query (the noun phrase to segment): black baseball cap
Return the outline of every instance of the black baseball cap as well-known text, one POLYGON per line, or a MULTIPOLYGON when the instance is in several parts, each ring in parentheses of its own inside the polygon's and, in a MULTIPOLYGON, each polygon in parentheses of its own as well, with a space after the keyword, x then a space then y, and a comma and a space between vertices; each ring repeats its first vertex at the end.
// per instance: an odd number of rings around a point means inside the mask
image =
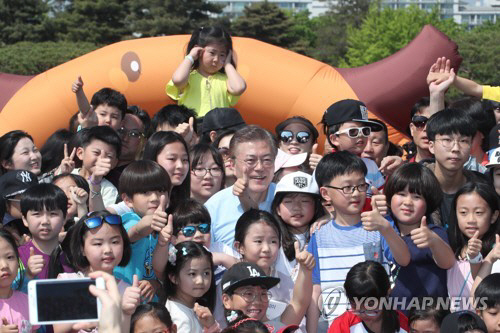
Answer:
POLYGON ((248 262, 241 262, 235 264, 225 272, 222 278, 221 283, 223 293, 229 293, 242 286, 264 286, 268 289, 272 288, 280 282, 279 278, 267 276, 263 270, 256 264, 248 262))
POLYGON ((443 320, 441 324, 440 331, 442 333, 454 333, 459 332, 459 322, 466 320, 470 329, 470 330, 475 329, 483 331, 484 333, 488 333, 487 328, 483 320, 475 313, 471 311, 458 311, 447 315, 443 320), (461 317, 467 317, 466 319, 461 317))
POLYGON ((7 172, 0 177, 0 196, 5 199, 24 193, 28 188, 34 185, 38 184, 38 180, 37 176, 33 173, 29 171, 25 170, 14 170, 7 172))
POLYGON ((381 125, 368 119, 368 110, 366 106, 363 102, 356 100, 349 99, 345 99, 337 102, 328 107, 323 116, 322 123, 328 127, 335 125, 340 124, 351 121, 358 122, 365 124, 370 127, 375 131, 383 130, 382 129, 381 125))
POLYGON ((287 125, 294 123, 298 123, 303 125, 308 128, 311 133, 313 137, 313 141, 314 143, 317 139, 319 135, 318 131, 314 126, 308 119, 301 116, 294 116, 292 117, 287 119, 276 126, 275 131, 276 134, 279 138, 280 133, 284 130, 287 125))
POLYGON ((246 126, 246 124, 240 113, 236 109, 232 108, 216 108, 209 111, 203 118, 202 130, 202 134, 210 133, 208 132, 213 131, 217 131, 231 129, 238 130, 246 126))

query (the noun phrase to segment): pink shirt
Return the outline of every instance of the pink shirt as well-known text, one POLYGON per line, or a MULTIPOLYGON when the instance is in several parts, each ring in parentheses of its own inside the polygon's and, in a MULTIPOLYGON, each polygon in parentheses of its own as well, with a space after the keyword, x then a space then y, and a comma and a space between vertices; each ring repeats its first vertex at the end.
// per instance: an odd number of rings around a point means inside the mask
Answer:
POLYGON ((28 295, 18 291, 14 291, 11 297, 7 299, 0 299, 0 318, 5 318, 10 324, 14 324, 18 326, 19 333, 26 333, 31 332, 36 330, 40 326, 31 326, 29 322, 29 306, 28 295))

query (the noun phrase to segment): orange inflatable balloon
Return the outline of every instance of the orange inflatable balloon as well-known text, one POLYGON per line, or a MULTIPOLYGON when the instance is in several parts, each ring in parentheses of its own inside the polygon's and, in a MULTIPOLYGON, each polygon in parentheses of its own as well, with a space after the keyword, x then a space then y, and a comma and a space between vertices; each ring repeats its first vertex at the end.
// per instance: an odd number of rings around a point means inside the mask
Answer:
MULTIPOLYGON (((236 106, 247 122, 261 125, 271 130, 281 121, 293 115, 303 115, 314 123, 318 123, 327 107, 336 101, 347 98, 358 99, 364 102, 373 116, 380 118, 390 125, 390 137, 392 142, 400 142, 409 121, 409 109, 417 99, 428 94, 425 78, 432 63, 440 56, 448 57, 456 71, 461 61, 456 44, 432 26, 425 26, 419 35, 403 49, 391 56, 373 64, 353 69, 337 69, 313 59, 249 38, 233 38, 239 73, 245 78, 248 88, 236 106)), ((164 89, 173 72, 184 57, 189 36, 182 35, 129 40, 107 46, 75 59, 35 76, 23 76, 0 74, 0 135, 15 129, 25 130, 33 136, 37 144, 41 145, 49 135, 59 128, 67 128, 69 119, 77 110, 76 98, 71 89, 72 82, 79 76, 83 77, 85 93, 89 99, 98 90, 104 87, 110 87, 124 93, 130 105, 138 105, 153 114, 164 105, 173 102, 166 95, 164 89)))

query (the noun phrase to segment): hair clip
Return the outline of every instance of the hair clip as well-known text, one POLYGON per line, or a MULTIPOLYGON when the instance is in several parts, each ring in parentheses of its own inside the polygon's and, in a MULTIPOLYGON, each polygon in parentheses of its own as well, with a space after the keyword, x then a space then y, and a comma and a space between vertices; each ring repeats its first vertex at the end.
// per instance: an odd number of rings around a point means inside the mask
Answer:
POLYGON ((226 318, 228 322, 229 323, 237 319, 238 317, 238 312, 237 312, 233 310, 231 310, 231 311, 227 316, 226 318))
POLYGON ((168 260, 171 264, 175 266, 176 264, 177 249, 171 244, 170 243, 169 251, 169 255, 168 260))
POLYGON ((182 253, 185 257, 188 253, 188 252, 185 246, 184 248, 183 246, 182 251, 182 253))
POLYGON ((232 325, 233 328, 236 328, 245 322, 250 321, 258 321, 257 319, 253 318, 245 318, 232 325))

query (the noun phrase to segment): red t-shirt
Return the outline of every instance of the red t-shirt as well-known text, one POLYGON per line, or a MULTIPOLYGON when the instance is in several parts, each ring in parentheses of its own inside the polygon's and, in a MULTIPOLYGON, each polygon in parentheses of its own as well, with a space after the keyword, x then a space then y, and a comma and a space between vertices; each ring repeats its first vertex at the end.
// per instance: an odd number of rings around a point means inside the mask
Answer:
MULTIPOLYGON (((332 324, 329 328, 328 333, 370 333, 363 324, 361 318, 349 311, 346 311, 340 316, 335 319, 332 324)), ((397 310, 398 316, 399 314, 400 329, 397 333, 405 333, 409 332, 408 321, 407 317, 401 312, 397 310)))

